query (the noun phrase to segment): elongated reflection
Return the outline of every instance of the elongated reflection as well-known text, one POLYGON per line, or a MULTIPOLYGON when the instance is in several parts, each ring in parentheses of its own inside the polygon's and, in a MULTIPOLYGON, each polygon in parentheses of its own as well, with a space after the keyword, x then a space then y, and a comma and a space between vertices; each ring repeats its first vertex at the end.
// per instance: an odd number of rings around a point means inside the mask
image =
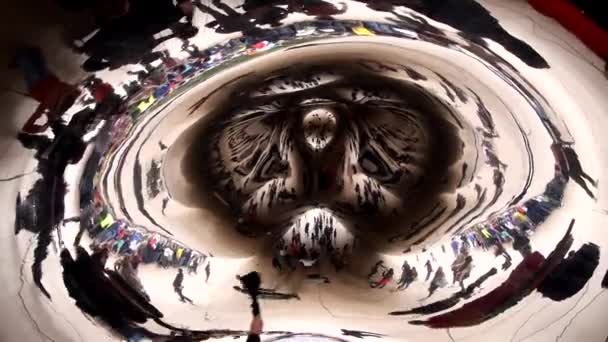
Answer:
MULTIPOLYGON (((606 162, 594 145, 602 146, 600 113, 608 103, 596 96, 607 84, 583 59, 539 41, 535 13, 510 3, 531 17, 533 29, 521 24, 506 6, 468 1, 250 1, 157 1, 153 3, 132 0, 103 4, 58 2, 66 11, 94 13, 95 21, 74 35, 72 51, 84 54, 77 62, 89 74, 72 84, 47 64, 48 51, 26 44, 15 53, 13 65, 24 72, 28 94, 40 104, 17 136, 9 159, 29 163, 2 163, 10 177, 2 178, 15 220, 11 241, 21 284, 18 297, 37 328, 34 333, 54 341, 70 340, 73 333, 82 340, 181 341, 244 339, 248 341, 457 340, 495 338, 554 340, 601 340, 608 334, 601 325, 585 326, 586 317, 602 317, 608 280, 600 228, 606 213, 600 178, 606 162), (568 83, 561 70, 569 70, 568 83)), ((36 340, 35 336, 13 332, 9 340, 36 340)))

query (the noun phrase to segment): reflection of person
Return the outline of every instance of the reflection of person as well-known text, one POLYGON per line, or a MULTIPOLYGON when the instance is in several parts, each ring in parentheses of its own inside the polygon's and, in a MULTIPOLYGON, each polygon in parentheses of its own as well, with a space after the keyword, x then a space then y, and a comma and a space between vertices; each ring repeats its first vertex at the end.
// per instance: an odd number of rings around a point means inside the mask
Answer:
POLYGON ((268 24, 272 26, 278 26, 281 24, 281 20, 287 16, 288 12, 286 9, 277 6, 281 2, 274 1, 270 2, 266 0, 261 1, 257 0, 252 1, 250 0, 246 0, 241 7, 245 11, 247 16, 255 21, 255 24, 262 25, 268 24))
POLYGON ((441 288, 447 285, 445 274, 442 267, 440 265, 437 270, 433 278, 429 287, 429 293, 428 297, 431 297, 438 288, 441 288))
POLYGON ((417 272, 415 268, 416 267, 411 268, 408 262, 406 261, 405 260, 402 266, 402 273, 398 282, 398 290, 403 290, 409 287, 409 286, 417 277, 417 272))
POLYGON ((82 133, 82 126, 72 118, 69 126, 65 126, 58 119, 50 125, 56 138, 52 141, 44 135, 19 134, 18 138, 24 147, 36 150, 35 158, 39 161, 37 171, 43 176, 35 182, 24 201, 22 203, 20 195, 17 199, 15 233, 17 235, 22 228, 37 234, 37 244, 34 250, 34 261, 32 265, 32 274, 34 282, 49 299, 50 295, 42 284, 42 263, 48 255, 47 249, 53 240, 53 233, 56 229, 60 244, 63 244, 60 234, 59 224, 63 221, 65 209, 64 197, 66 190, 66 186, 63 175, 68 164, 74 164, 81 159, 86 147, 81 139, 82 133))
POLYGON ((194 9, 191 0, 178 0, 175 6, 171 0, 146 1, 142 0, 131 0, 129 12, 125 15, 115 19, 99 29, 97 33, 79 49, 91 57, 83 66, 88 70, 100 70, 109 66, 119 66, 129 62, 136 63, 155 46, 161 42, 172 37, 156 39, 155 35, 168 28, 172 29, 176 36, 181 37, 195 34, 191 22, 194 9), (178 23, 184 16, 187 20, 187 24, 178 23), (175 29, 188 27, 188 30, 175 29))
POLYGON ((76 259, 73 259, 68 249, 63 249, 61 253, 61 264, 63 268, 63 279, 69 295, 76 300, 76 306, 89 315, 102 321, 127 339, 133 336, 135 330, 149 337, 153 334, 147 334, 144 328, 134 328, 134 322, 143 323, 149 318, 156 319, 162 317, 162 313, 157 309, 138 295, 124 283, 123 279, 113 271, 104 271, 101 264, 107 253, 103 251, 90 255, 83 247, 76 247, 76 259))
POLYGON ((463 254, 459 255, 455 261, 452 266, 453 276, 453 283, 458 282, 463 292, 465 291, 464 282, 470 275, 471 271, 473 267, 473 261, 472 256, 463 254))
POLYGON ((252 272, 242 277, 237 277, 241 282, 244 289, 248 292, 252 299, 252 316, 253 316, 247 338, 246 342, 257 342, 261 341, 260 336, 263 331, 263 322, 258 301, 258 293, 260 288, 261 280, 260 275, 256 272, 252 272))
POLYGON ((519 252, 524 258, 532 254, 532 251, 529 238, 523 233, 518 231, 514 231, 513 249, 519 252))
POLYGON ((63 82, 48 69, 45 59, 40 49, 36 47, 25 47, 18 50, 12 63, 13 66, 18 68, 23 72, 26 83, 28 94, 40 104, 21 130, 27 133, 37 133, 43 131, 49 126, 51 122, 56 120, 68 109, 73 105, 80 93, 77 87, 63 82), (44 125, 36 125, 36 122, 45 112, 48 119, 44 125))
POLYGON ((186 302, 193 303, 193 301, 182 293, 183 289, 183 278, 184 280, 183 270, 179 267, 178 272, 173 282, 174 291, 179 295, 180 299, 182 302, 186 302))
POLYGON ((86 82, 85 87, 89 92, 96 106, 95 109, 95 113, 102 119, 106 119, 110 116, 117 114, 122 103, 122 99, 115 91, 112 85, 92 75, 86 82))
POLYGON ((412 0, 354 0, 356 1, 366 3, 367 7, 373 10, 378 11, 390 12, 394 10, 395 7, 400 6, 411 6, 420 1, 412 0))
POLYGON ((214 29, 218 33, 231 33, 241 31, 245 33, 255 33, 256 31, 255 23, 251 22, 250 18, 246 15, 238 12, 234 9, 220 0, 213 0, 212 2, 214 6, 224 12, 223 13, 209 6, 204 4, 200 0, 195 2, 195 5, 203 12, 212 16, 215 20, 207 24, 206 26, 214 29))
POLYGON ((457 238, 454 237, 451 242, 450 245, 452 249, 454 256, 458 256, 460 248, 460 244, 457 238))
MULTIPOLYGON (((260 288, 258 291, 258 298, 264 299, 275 300, 286 300, 295 299, 300 300, 299 295, 291 293, 284 293, 278 292, 274 289, 270 289, 260 288)), ((237 286, 233 286, 233 289, 239 292, 244 293, 248 293, 247 289, 237 286)), ((238 275, 236 279, 241 279, 238 275)))
POLYGON ((394 276, 394 272, 393 268, 390 268, 383 273, 382 277, 378 282, 374 282, 369 285, 371 286, 369 287, 382 289, 383 288, 392 280, 394 276))
POLYGON ((210 265, 210 259, 207 263, 207 265, 205 267, 206 278, 205 279, 205 283, 208 283, 208 281, 210 277, 211 272, 210 265))
POLYGON ((299 12, 309 16, 314 16, 318 19, 331 19, 331 16, 345 13, 347 10, 347 6, 344 2, 340 2, 341 8, 336 7, 335 5, 330 2, 323 0, 288 0, 288 12, 299 12))
POLYGON ((135 256, 126 256, 121 260, 117 261, 115 265, 115 270, 125 281, 127 283, 135 289, 144 297, 149 301, 149 297, 146 292, 138 276, 138 269, 140 262, 139 258, 135 256))
POLYGON ((154 35, 126 34, 118 39, 109 39, 104 41, 86 42, 84 49, 91 56, 82 66, 84 70, 90 72, 102 70, 106 68, 115 69, 127 64, 148 64, 162 57, 162 53, 157 51, 153 51, 158 45, 172 38, 187 39, 194 37, 198 33, 198 29, 189 23, 182 23, 178 22, 170 26, 172 33, 158 38, 154 35))
POLYGON ((261 341, 260 339, 260 335, 263 331, 263 321, 260 315, 256 315, 252 320, 250 324, 250 328, 246 342, 256 342, 261 341))
POLYGON ((105 269, 105 265, 109 257, 110 252, 108 248, 100 248, 100 249, 94 252, 91 256, 91 260, 93 265, 96 269, 96 271, 102 271, 105 269))
POLYGON ((427 260, 426 264, 425 262, 426 271, 427 269, 427 274, 425 280, 426 281, 428 281, 433 271, 433 268, 431 264, 430 260, 427 260))
POLYGON ((371 280, 372 277, 381 269, 387 270, 383 263, 383 260, 381 260, 372 266, 372 267, 368 275, 367 274, 367 278, 371 280))
POLYGON ((587 185, 586 181, 590 182, 595 187, 597 186, 596 181, 585 172, 578 157, 578 154, 570 146, 566 146, 555 143, 551 145, 551 149, 556 159, 557 164, 565 176, 573 179, 591 198, 595 199, 595 197, 587 185))
POLYGON ((590 182, 596 188, 596 181, 590 176, 585 172, 578 157, 577 153, 570 146, 566 146, 561 148, 568 164, 568 173, 571 178, 584 189, 589 196, 595 199, 595 197, 587 186, 586 181, 590 182))

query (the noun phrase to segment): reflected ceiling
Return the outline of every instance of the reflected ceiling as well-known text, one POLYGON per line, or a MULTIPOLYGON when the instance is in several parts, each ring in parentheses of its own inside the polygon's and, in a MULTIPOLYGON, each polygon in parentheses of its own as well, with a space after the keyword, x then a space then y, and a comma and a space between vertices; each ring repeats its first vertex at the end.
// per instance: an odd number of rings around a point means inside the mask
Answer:
POLYGON ((40 50, 24 39, 10 63, 25 75, 26 92, 11 89, 22 130, 3 140, 2 182, 6 214, 3 259, 7 292, 1 340, 95 341, 100 340, 159 341, 244 340, 281 341, 527 341, 605 341, 608 329, 595 322, 606 314, 608 278, 603 227, 607 212, 601 177, 607 162, 603 155, 607 84, 601 60, 556 23, 521 2, 323 0, 175 2, 159 0, 150 4, 138 0, 99 7, 96 1, 82 5, 58 1, 56 10, 97 16, 90 26, 69 39, 73 49, 62 63, 49 63, 50 42, 40 50), (72 63, 82 68, 73 79, 64 72, 72 63), (32 98, 43 110, 31 115, 32 98))

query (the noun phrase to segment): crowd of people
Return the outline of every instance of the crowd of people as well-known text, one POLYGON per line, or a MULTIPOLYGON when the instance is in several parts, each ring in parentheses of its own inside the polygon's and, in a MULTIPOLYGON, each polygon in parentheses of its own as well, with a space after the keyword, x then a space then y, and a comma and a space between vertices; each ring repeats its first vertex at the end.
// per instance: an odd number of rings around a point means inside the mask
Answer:
MULTIPOLYGON (((275 41, 277 45, 308 37, 315 38, 358 33, 363 25, 357 21, 334 22, 321 20, 317 22, 302 22, 266 32, 261 36, 244 36, 207 49, 192 49, 192 44, 183 44, 192 55, 184 60, 177 60, 164 51, 155 52, 152 57, 135 61, 143 64, 144 69, 136 73, 138 78, 124 85, 127 96, 120 96, 114 86, 92 75, 78 84, 68 84, 49 68, 41 50, 36 47, 22 47, 16 53, 12 65, 22 70, 26 80, 28 94, 40 104, 22 129, 19 139, 26 147, 36 149, 39 162, 39 172, 45 176, 36 184, 26 199, 18 198, 18 221, 15 232, 25 229, 39 233, 39 246, 36 250, 36 261, 32 271, 36 282, 43 291, 41 264, 47 254, 46 250, 51 243, 53 231, 60 235, 59 227, 62 223, 63 201, 64 182, 61 177, 65 168, 63 160, 73 164, 81 159, 87 144, 94 141, 95 149, 90 159, 102 165, 128 134, 139 116, 186 83, 226 61, 246 55, 259 41, 275 41), (103 127, 87 142, 81 138, 104 122, 103 127), (68 126, 63 121, 67 112, 73 112, 75 108, 79 108, 68 126), (67 139, 71 141, 70 149, 54 148, 67 139), (45 132, 49 126, 57 133, 53 139, 46 137, 45 132), (32 223, 30 217, 50 217, 44 225, 41 220, 32 223), (162 62, 156 66, 151 58, 157 58, 162 62), (53 153, 61 157, 48 158, 53 153)), ((102 45, 113 39, 117 39, 131 27, 136 30, 130 38, 174 23, 149 23, 155 16, 147 17, 146 11, 160 11, 160 7, 152 9, 135 6, 126 13, 98 18, 102 26, 88 46, 102 45), (139 26, 151 24, 146 30, 139 26), (129 24, 130 17, 135 21, 129 24)), ((81 200, 81 227, 78 237, 81 237, 94 213, 91 200, 94 189, 95 172, 94 163, 90 163, 86 179, 80 188, 85 200, 81 200)), ((187 1, 181 1, 170 11, 176 15, 172 19, 187 17, 191 3, 187 1)), ((315 12, 314 7, 296 7, 308 14, 315 12)), ((95 11, 96 7, 87 7, 76 10, 95 11)), ((383 25, 384 30, 390 30, 390 25, 383 25)), ((392 34, 400 35, 395 29, 392 34)), ((101 59, 104 63, 112 61, 101 59)), ((119 63, 111 65, 118 67, 119 63)))
POLYGON ((331 141, 335 132, 336 119, 331 111, 316 111, 309 113, 305 116, 303 125, 304 127, 304 132, 308 145, 315 151, 324 149, 331 141))
MULTIPOLYGON (((476 224, 454 235, 449 243, 454 259, 451 265, 452 285, 458 284, 463 292, 466 290, 465 281, 470 277, 474 264, 471 249, 478 248, 484 251, 492 251, 496 257, 502 256, 504 260, 502 267, 504 271, 512 266, 512 258, 503 245, 512 244, 514 250, 525 250, 525 246, 529 246, 530 236, 534 234, 537 226, 544 222, 551 212, 561 206, 566 182, 566 177, 558 166, 553 179, 546 185, 544 193, 534 197, 491 218, 484 222, 476 224)), ((425 262, 426 274, 424 281, 429 282, 429 298, 440 288, 446 287, 449 283, 443 267, 439 265, 436 269, 432 266, 439 263, 431 251, 430 259, 425 262)), ((379 260, 372 267, 367 277, 371 288, 383 288, 395 280, 395 273, 393 269, 385 265, 383 260, 379 260)), ((418 273, 415 267, 411 267, 406 259, 402 265, 401 274, 396 282, 397 290, 406 290, 410 284, 418 279, 418 273)), ((444 246, 442 251, 446 252, 444 246)))
POLYGON ((527 200, 520 205, 508 209, 504 212, 484 222, 477 224, 457 235, 453 238, 450 245, 455 255, 462 248, 481 248, 486 251, 499 244, 513 242, 516 237, 521 234, 532 235, 536 227, 543 222, 551 213, 554 210, 561 206, 566 179, 561 173, 556 173, 555 177, 547 184, 544 193, 540 195, 527 200))
POLYGON ((100 214, 98 223, 90 233, 94 240, 94 246, 97 248, 106 248, 119 255, 127 255, 138 258, 142 262, 146 264, 156 263, 163 268, 174 267, 182 267, 188 269, 189 273, 197 273, 200 266, 208 262, 208 255, 191 249, 169 237, 140 228, 129 227, 125 221, 121 220, 114 221, 109 213, 105 212, 100 214))
POLYGON ((347 242, 342 241, 338 241, 338 223, 333 216, 323 213, 318 213, 311 217, 307 216, 297 219, 292 229, 290 230, 291 238, 288 244, 284 238, 279 239, 274 248, 274 253, 272 261, 273 267, 279 272, 292 272, 298 269, 299 264, 305 270, 318 270, 322 258, 326 258, 333 266, 336 272, 340 272, 347 265, 351 255, 352 245, 347 242))

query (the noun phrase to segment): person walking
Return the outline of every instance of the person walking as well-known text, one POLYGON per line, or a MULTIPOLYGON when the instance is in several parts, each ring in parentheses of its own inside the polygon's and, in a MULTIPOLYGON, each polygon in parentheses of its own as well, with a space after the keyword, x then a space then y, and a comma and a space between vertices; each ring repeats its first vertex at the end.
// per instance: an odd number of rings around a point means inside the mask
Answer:
POLYGON ((211 272, 210 265, 210 259, 207 263, 206 267, 205 265, 205 270, 206 276, 205 283, 208 283, 208 281, 210 277, 211 272))
POLYGON ((184 279, 183 270, 179 267, 178 272, 173 282, 174 291, 177 293, 180 298, 181 302, 187 302, 193 305, 193 301, 182 293, 183 289, 183 281, 184 279))
POLYGON ((412 271, 410 266, 406 259, 402 266, 402 271, 401 275, 397 284, 398 286, 397 290, 402 290, 408 287, 409 285, 408 280, 411 276, 412 271))
POLYGON ((440 265, 437 270, 433 278, 429 287, 429 294, 427 298, 431 297, 437 289, 445 287, 447 283, 446 277, 442 267, 440 265))
POLYGON ((418 276, 418 274, 416 268, 417 267, 412 267, 410 274, 406 282, 406 284, 405 288, 408 288, 413 282, 417 280, 418 276))
POLYGON ((427 269, 427 274, 425 280, 426 281, 428 281, 430 278, 431 273, 432 275, 433 269, 433 268, 431 264, 430 260, 426 260, 428 261, 425 263, 426 271, 427 269))
POLYGON ((387 270, 386 269, 386 268, 384 265, 384 264, 383 260, 380 260, 374 264, 371 269, 368 275, 367 276, 368 280, 372 280, 370 279, 381 269, 387 270))

